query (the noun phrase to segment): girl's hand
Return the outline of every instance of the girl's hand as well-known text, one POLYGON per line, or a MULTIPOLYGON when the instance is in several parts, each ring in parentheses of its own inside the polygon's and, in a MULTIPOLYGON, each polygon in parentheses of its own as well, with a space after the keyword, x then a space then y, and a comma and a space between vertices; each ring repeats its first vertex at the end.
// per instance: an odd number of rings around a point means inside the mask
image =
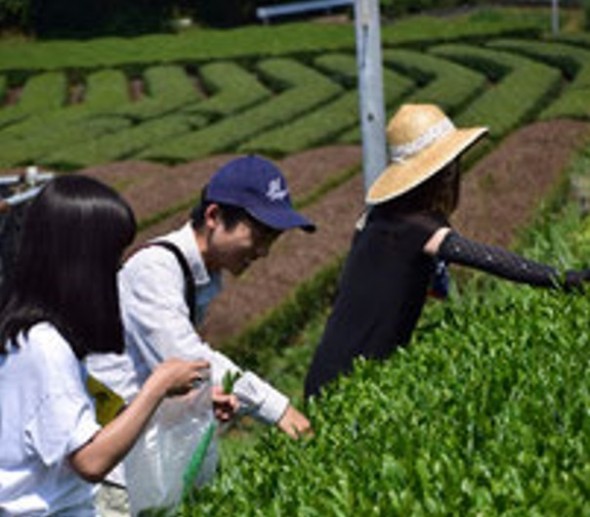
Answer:
POLYGON ((169 397, 185 394, 199 385, 201 381, 209 378, 210 372, 210 366, 208 362, 200 360, 198 361, 189 361, 172 358, 165 361, 157 366, 148 380, 160 386, 164 394, 169 397))

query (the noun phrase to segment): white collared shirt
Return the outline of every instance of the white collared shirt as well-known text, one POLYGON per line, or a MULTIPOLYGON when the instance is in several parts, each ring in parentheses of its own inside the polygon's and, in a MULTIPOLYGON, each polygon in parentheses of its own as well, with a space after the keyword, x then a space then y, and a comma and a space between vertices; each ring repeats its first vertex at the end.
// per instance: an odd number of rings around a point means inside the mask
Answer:
MULTIPOLYGON (((184 297, 184 276, 176 258, 170 251, 158 246, 151 246, 138 251, 125 264, 118 276, 119 290, 127 353, 122 355, 110 354, 94 355, 88 359, 88 366, 92 374, 128 401, 133 398, 156 365, 166 358, 202 359, 210 362, 213 385, 219 385, 227 371, 240 371, 239 367, 223 354, 213 349, 199 336, 190 320, 188 307, 184 297)), ((252 372, 244 372, 234 386, 234 391, 244 409, 267 423, 276 423, 289 405, 287 398, 252 372)), ((208 275, 191 224, 187 223, 180 229, 156 240, 168 240, 180 248, 189 265, 196 285, 197 320, 208 304, 221 288, 221 279, 219 275, 208 275)))

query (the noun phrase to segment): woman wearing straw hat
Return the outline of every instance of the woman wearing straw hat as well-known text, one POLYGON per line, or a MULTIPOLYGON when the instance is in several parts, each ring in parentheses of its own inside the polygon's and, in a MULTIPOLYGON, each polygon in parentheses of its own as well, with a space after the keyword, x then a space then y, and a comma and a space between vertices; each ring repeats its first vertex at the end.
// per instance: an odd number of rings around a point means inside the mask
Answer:
POLYGON ((408 344, 422 310, 430 286, 440 264, 455 263, 475 268, 513 281, 541 287, 569 290, 579 288, 584 280, 590 279, 590 271, 558 273, 557 269, 528 260, 508 251, 468 240, 451 228, 448 219, 458 204, 460 179, 459 160, 461 155, 487 133, 486 127, 459 128, 435 105, 407 105, 402 106, 390 121, 387 131, 391 157, 391 163, 369 189, 366 202, 370 207, 359 222, 341 278, 337 297, 320 343, 315 353, 305 381, 305 397, 318 395, 322 387, 342 373, 351 372, 354 358, 386 359, 397 347, 408 344))

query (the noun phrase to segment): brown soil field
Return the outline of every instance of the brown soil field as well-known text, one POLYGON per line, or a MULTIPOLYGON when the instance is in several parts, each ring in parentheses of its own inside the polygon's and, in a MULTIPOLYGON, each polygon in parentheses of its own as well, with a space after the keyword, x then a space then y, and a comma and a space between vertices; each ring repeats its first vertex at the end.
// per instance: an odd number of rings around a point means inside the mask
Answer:
MULTIPOLYGON (((514 133, 466 172, 463 182, 460 205, 453 219, 454 227, 468 237, 492 244, 509 246, 519 229, 529 224, 541 201, 552 191, 575 149, 585 142, 590 126, 586 123, 563 120, 533 124, 514 133)), ((279 239, 268 257, 258 261, 240 278, 225 277, 225 291, 213 303, 205 325, 204 333, 210 342, 216 344, 236 334, 279 303, 303 280, 310 277, 346 253, 356 220, 363 208, 363 192, 362 177, 360 172, 301 209, 318 225, 318 231, 312 235, 299 231, 288 232, 279 239)), ((144 162, 123 162, 89 168, 81 172, 98 178, 118 188, 132 205, 140 221, 184 204, 182 211, 171 210, 171 214, 138 235, 137 241, 141 242, 175 228, 187 220, 190 202, 196 199, 210 175, 233 155, 221 155, 173 167, 144 162)), ((301 200, 313 193, 324 183, 354 169, 361 170, 362 154, 360 146, 331 146, 298 153, 276 162, 286 175, 294 201, 301 200)))

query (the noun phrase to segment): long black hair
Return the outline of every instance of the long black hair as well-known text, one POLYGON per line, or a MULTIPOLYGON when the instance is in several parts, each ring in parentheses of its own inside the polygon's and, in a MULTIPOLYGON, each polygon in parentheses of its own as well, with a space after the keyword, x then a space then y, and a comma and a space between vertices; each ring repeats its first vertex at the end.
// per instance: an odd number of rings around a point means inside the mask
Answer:
POLYGON ((58 177, 49 182, 27 208, 14 270, 0 300, 0 353, 5 353, 8 341, 15 343, 20 332, 26 333, 36 323, 46 321, 54 325, 69 343, 77 357, 81 358, 91 352, 121 352, 124 346, 117 291, 116 275, 123 250, 132 242, 136 231, 136 222, 131 208, 114 190, 96 180, 84 176, 71 174, 58 177))

